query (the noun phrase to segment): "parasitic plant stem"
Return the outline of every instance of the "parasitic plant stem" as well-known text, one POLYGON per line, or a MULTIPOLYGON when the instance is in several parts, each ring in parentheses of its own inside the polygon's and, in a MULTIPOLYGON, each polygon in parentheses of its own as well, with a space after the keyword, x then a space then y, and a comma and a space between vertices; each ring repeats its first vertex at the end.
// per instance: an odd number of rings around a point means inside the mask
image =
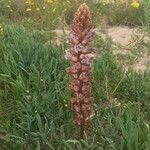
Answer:
POLYGON ((71 28, 71 32, 69 38, 70 48, 66 53, 66 59, 70 60, 72 65, 72 66, 66 69, 67 73, 71 75, 73 79, 70 85, 69 84, 69 89, 73 92, 73 96, 71 100, 72 109, 73 109, 75 116, 74 120, 76 125, 79 127, 79 139, 83 139, 84 133, 87 127, 89 126, 91 118, 94 114, 93 107, 93 97, 91 97, 91 89, 92 73, 92 69, 91 65, 94 58, 95 49, 90 47, 89 46, 93 38, 94 34, 94 30, 92 26, 91 18, 90 17, 90 13, 89 9, 85 3, 81 5, 80 6, 74 16, 73 22, 71 28))

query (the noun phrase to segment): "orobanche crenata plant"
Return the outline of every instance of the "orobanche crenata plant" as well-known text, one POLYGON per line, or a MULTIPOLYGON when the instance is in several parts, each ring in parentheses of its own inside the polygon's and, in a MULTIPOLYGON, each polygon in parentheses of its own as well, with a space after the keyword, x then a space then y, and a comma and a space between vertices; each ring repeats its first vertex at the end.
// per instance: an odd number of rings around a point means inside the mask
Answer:
POLYGON ((92 71, 92 66, 91 66, 93 59, 95 55, 95 49, 89 47, 94 35, 94 31, 91 20, 90 16, 90 12, 88 7, 85 3, 81 5, 80 6, 74 16, 74 17, 71 28, 71 32, 69 38, 70 48, 66 53, 66 59, 70 60, 72 65, 72 66, 66 69, 67 73, 71 75, 73 79, 70 85, 69 84, 69 89, 73 92, 73 96, 71 100, 72 109, 73 109, 75 116, 74 120, 76 125, 79 127, 79 139, 82 139, 85 131, 89 126, 91 118, 94 114, 93 107, 93 97, 91 97, 91 91, 92 71))

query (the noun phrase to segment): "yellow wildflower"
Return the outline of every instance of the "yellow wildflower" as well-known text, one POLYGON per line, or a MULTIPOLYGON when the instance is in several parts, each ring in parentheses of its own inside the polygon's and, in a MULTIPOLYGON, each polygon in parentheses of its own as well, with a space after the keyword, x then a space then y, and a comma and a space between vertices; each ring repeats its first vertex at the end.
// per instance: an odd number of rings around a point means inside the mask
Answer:
POLYGON ((31 8, 27 8, 26 11, 29 12, 33 10, 31 8))
POLYGON ((56 2, 58 0, 47 0, 47 3, 51 4, 56 2))
POLYGON ((137 9, 138 7, 139 9, 140 3, 136 1, 135 1, 134 0, 131 4, 132 7, 137 9))
POLYGON ((40 10, 37 6, 36 10, 39 11, 40 10))
POLYGON ((31 4, 32 2, 32 0, 26 0, 25 3, 27 4, 31 4))
POLYGON ((47 2, 51 4, 52 2, 53 4, 53 0, 47 0, 47 2))
POLYGON ((68 0, 67 0, 67 4, 68 2, 70 5, 70 1, 68 0))
POLYGON ((7 5, 7 8, 10 8, 10 5, 7 5))
POLYGON ((102 0, 102 3, 104 6, 109 4, 111 2, 108 0, 102 0))

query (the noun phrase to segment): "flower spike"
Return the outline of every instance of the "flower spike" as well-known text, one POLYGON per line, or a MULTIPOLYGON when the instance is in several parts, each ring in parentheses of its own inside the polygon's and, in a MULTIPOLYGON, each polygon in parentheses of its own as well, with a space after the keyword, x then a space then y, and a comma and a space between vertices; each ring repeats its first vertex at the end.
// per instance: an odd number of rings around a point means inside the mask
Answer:
POLYGON ((70 48, 66 53, 66 54, 65 58, 69 60, 71 63, 73 65, 65 70, 71 75, 73 79, 71 85, 70 83, 69 88, 73 93, 73 97, 71 100, 72 109, 74 112, 75 116, 74 120, 77 126, 79 126, 79 138, 82 139, 85 131, 88 126, 89 126, 91 118, 94 114, 93 107, 93 99, 91 96, 91 91, 92 71, 92 67, 91 65, 95 55, 95 49, 89 47, 94 35, 94 31, 91 20, 90 16, 90 12, 88 7, 85 3, 81 5, 80 6, 74 16, 73 22, 71 28, 71 32, 69 38, 70 48))

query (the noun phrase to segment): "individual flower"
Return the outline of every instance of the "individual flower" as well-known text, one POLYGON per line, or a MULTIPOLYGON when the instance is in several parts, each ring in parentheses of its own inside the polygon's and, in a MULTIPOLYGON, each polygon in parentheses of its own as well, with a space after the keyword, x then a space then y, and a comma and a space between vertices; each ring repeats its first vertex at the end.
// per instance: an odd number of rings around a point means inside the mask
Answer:
POLYGON ((27 4, 31 4, 32 2, 32 0, 26 0, 25 3, 27 4))
POLYGON ((67 0, 67 3, 70 4, 71 3, 70 0, 67 0))
POLYGON ((3 34, 4 30, 2 25, 0 23, 0 35, 3 34))
POLYGON ((33 10, 31 8, 27 8, 26 11, 29 12, 33 10))
POLYGON ((136 1, 133 1, 131 4, 132 7, 137 9, 138 8, 140 7, 140 3, 136 1))
POLYGON ((47 3, 52 4, 56 2, 58 0, 47 0, 47 3))
POLYGON ((41 9, 37 7, 36 10, 39 11, 41 9))

